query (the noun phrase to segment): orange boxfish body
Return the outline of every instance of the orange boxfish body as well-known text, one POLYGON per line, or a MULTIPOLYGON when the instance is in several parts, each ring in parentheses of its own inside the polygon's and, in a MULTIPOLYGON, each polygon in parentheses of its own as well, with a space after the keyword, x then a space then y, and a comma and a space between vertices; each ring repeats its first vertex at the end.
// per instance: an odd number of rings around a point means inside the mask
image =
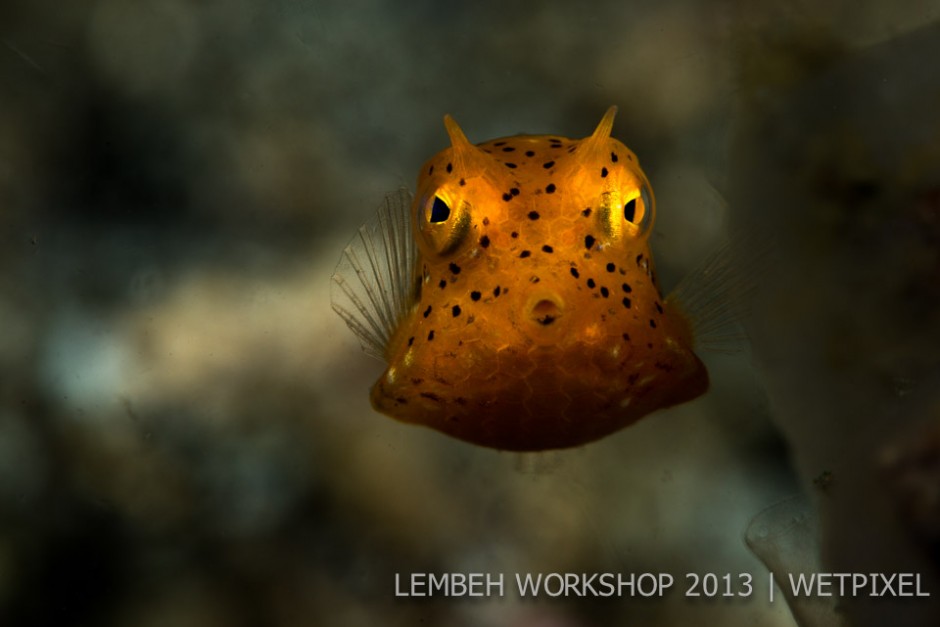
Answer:
POLYGON ((444 119, 452 144, 423 165, 409 217, 415 246, 407 297, 381 344, 388 367, 371 390, 374 409, 400 420, 425 425, 464 440, 497 449, 526 451, 576 446, 615 432, 656 410, 696 398, 708 389, 707 371, 692 349, 693 333, 688 317, 660 293, 648 241, 655 215, 654 195, 634 153, 610 135, 615 109, 611 108, 590 137, 578 140, 548 135, 508 137, 473 146, 450 117, 444 119))

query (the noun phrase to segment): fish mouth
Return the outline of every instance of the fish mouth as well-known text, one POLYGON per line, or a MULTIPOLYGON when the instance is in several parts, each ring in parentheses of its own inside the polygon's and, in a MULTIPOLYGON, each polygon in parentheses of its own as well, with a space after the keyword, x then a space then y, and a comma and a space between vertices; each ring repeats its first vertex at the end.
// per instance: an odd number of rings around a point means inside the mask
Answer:
POLYGON ((565 302, 557 293, 541 290, 530 295, 524 306, 524 318, 527 323, 526 334, 533 340, 541 344, 554 343, 563 331, 565 326, 565 302))
POLYGON ((561 307, 553 300, 546 298, 542 298, 535 303, 531 308, 529 313, 530 319, 543 326, 547 326, 554 323, 561 315, 561 307))

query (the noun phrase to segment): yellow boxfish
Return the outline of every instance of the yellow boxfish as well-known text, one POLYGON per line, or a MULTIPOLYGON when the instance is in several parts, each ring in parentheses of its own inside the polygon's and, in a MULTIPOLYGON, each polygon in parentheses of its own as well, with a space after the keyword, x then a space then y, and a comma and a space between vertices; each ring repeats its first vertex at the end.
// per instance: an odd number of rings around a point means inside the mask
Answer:
POLYGON ((444 118, 451 145, 422 165, 413 202, 407 190, 390 194, 374 219, 346 249, 333 277, 333 306, 360 339, 366 351, 387 361, 388 367, 371 390, 373 408, 398 420, 425 425, 469 442, 504 450, 530 451, 576 446, 608 435, 659 409, 688 401, 702 395, 710 385, 706 369, 692 349, 699 324, 681 298, 662 298, 648 241, 655 219, 655 196, 635 154, 611 135, 616 108, 611 106, 591 136, 577 140, 551 135, 520 135, 472 145, 450 115, 444 118))

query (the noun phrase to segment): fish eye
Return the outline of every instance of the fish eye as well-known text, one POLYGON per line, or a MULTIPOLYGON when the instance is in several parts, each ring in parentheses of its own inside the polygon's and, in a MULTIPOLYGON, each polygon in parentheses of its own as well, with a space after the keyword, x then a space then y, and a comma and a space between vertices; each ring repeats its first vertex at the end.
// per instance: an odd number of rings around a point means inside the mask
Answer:
MULTIPOLYGON (((651 229, 655 211, 655 205, 649 185, 644 182, 640 188, 639 206, 633 198, 633 219, 626 218, 638 227, 640 234, 647 234, 651 229), (639 217, 637 219, 637 211, 640 211, 639 217)), ((626 206, 625 208, 625 219, 626 217, 626 206)))
POLYGON ((444 200, 437 196, 435 196, 430 212, 429 221, 431 223, 438 223, 445 222, 448 218, 450 214, 450 208, 444 200))
POLYGON ((641 238, 646 237, 651 228, 654 214, 652 195, 646 182, 641 180, 639 188, 627 189, 620 192, 613 190, 603 193, 595 215, 599 227, 605 238, 612 242, 624 237, 629 238, 641 238))
POLYGON ((420 236, 419 245, 426 254, 433 256, 443 256, 453 254, 467 239, 471 225, 470 206, 466 201, 439 188, 424 196, 417 208, 417 225, 420 236))
POLYGON ((653 214, 653 203, 649 187, 645 184, 641 184, 637 196, 632 197, 623 204, 623 219, 635 229, 634 234, 638 236, 643 236, 648 232, 652 224, 653 214))
POLYGON ((624 218, 629 222, 634 222, 636 207, 636 199, 634 198, 627 202, 624 206, 624 218))

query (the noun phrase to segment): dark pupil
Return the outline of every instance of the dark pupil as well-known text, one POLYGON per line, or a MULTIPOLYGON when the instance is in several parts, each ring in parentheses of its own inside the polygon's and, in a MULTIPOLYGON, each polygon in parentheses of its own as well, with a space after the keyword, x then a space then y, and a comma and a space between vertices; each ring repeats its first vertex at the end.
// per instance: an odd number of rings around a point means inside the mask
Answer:
POLYGON ((438 223, 446 221, 448 218, 450 213, 450 209, 446 203, 438 197, 435 197, 435 199, 431 209, 430 222, 433 223, 438 223))
POLYGON ((634 222, 635 216, 636 203, 636 199, 633 199, 624 205, 624 216, 626 220, 630 222, 634 222))

